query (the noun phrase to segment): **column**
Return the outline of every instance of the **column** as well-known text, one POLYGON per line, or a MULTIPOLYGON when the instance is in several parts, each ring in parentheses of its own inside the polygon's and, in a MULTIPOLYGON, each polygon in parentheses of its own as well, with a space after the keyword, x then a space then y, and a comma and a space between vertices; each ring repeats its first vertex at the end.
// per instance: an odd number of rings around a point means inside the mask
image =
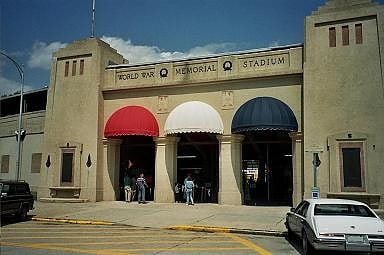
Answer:
POLYGON ((102 190, 103 194, 103 201, 113 201, 117 199, 119 195, 120 190, 119 189, 119 183, 120 161, 120 145, 123 141, 120 139, 111 139, 103 139, 103 155, 104 159, 103 162, 103 170, 102 179, 103 186, 102 190))
POLYGON ((292 198, 292 202, 294 207, 299 204, 302 200, 304 191, 303 189, 304 185, 304 177, 302 161, 303 159, 302 157, 303 153, 302 142, 303 136, 302 132, 293 132, 289 134, 289 135, 292 141, 292 173, 293 183, 292 198))
POLYGON ((154 200, 158 203, 170 203, 174 202, 174 193, 173 188, 177 178, 176 174, 177 168, 177 144, 180 139, 179 137, 171 136, 165 137, 155 137, 154 140, 156 144, 156 155, 155 178, 155 196, 154 200))
POLYGON ((237 205, 241 205, 243 200, 242 175, 242 141, 245 136, 237 134, 233 134, 231 135, 218 135, 217 138, 219 141, 219 187, 218 200, 219 204, 237 205))

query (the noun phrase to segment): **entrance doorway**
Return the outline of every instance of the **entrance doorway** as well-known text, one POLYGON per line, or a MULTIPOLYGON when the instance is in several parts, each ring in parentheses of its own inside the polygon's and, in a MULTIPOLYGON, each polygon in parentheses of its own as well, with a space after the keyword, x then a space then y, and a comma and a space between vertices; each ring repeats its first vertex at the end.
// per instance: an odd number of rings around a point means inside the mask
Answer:
POLYGON ((190 174, 196 186, 194 192, 194 201, 200 203, 218 203, 219 169, 219 157, 218 152, 219 148, 219 144, 215 134, 205 133, 187 133, 185 134, 179 134, 180 140, 178 144, 177 157, 177 182, 183 185, 186 177, 190 174))
POLYGON ((243 175, 244 203, 248 205, 279 205, 292 206, 293 179, 292 170, 293 172, 292 161, 292 149, 291 140, 287 131, 257 131, 245 133, 245 138, 243 142, 243 175))
MULTIPOLYGON (((154 201, 155 175, 155 144, 152 137, 148 136, 126 136, 122 137, 123 141, 120 147, 120 166, 119 181, 120 193, 119 200, 124 200, 124 189, 123 191, 124 184, 123 182, 124 178, 126 172, 130 178, 137 178, 140 173, 144 173, 148 186, 149 186, 146 191, 146 201, 154 201)), ((137 200, 137 193, 133 199, 133 200, 137 200)))

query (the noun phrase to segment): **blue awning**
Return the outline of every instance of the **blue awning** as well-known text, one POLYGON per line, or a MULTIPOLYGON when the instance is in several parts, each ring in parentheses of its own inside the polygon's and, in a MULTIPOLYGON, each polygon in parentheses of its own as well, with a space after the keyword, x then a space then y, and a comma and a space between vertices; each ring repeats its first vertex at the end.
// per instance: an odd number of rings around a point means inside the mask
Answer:
POLYGON ((240 107, 235 114, 232 123, 231 129, 233 133, 239 133, 248 131, 267 130, 298 131, 298 126, 297 121, 293 112, 288 105, 277 99, 270 97, 257 97, 247 102, 240 107))

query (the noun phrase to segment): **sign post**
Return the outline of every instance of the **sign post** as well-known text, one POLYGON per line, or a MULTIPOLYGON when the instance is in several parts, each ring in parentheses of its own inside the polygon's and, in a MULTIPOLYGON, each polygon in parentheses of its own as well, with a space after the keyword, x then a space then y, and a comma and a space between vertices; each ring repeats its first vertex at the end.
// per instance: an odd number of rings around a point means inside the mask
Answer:
POLYGON ((323 149, 319 147, 314 147, 307 150, 305 151, 307 152, 311 152, 313 160, 312 159, 313 173, 313 186, 311 192, 311 197, 314 199, 316 199, 320 197, 320 190, 317 184, 318 167, 320 166, 321 162, 319 157, 319 153, 323 151, 323 149))

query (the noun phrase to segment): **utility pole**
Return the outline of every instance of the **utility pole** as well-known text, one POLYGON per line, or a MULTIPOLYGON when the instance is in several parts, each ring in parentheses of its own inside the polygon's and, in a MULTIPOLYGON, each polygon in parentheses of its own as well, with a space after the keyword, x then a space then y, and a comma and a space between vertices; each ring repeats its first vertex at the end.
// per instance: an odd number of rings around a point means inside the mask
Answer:
POLYGON ((91 33, 91 38, 94 38, 95 36, 95 0, 92 0, 92 19, 91 24, 92 22, 91 33))
POLYGON ((19 180, 20 175, 21 161, 21 146, 22 132, 26 132, 22 130, 22 119, 23 109, 24 79, 24 71, 22 66, 18 64, 15 60, 6 54, 0 51, 0 54, 12 61, 12 62, 16 67, 21 79, 20 100, 19 110, 18 123, 18 128, 16 132, 17 137, 18 151, 17 149, 16 174, 16 180, 19 180))

